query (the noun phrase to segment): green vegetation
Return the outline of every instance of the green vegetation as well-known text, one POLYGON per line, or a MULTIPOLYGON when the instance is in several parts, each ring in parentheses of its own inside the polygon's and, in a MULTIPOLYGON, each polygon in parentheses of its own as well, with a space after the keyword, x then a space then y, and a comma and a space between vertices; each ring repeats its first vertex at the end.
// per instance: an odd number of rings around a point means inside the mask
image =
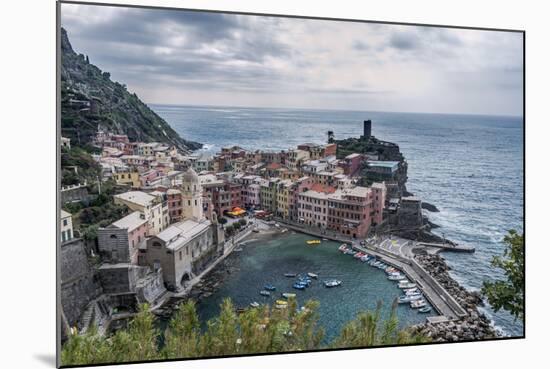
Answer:
POLYGON ((508 234, 504 237, 504 242, 506 246, 503 257, 494 257, 492 263, 493 266, 502 270, 506 279, 493 282, 486 281, 483 283, 482 292, 487 298, 490 304, 495 311, 503 309, 509 312, 516 318, 524 319, 524 249, 524 234, 519 234, 514 230, 510 230, 508 234))
POLYGON ((96 66, 90 63, 88 57, 82 54, 77 54, 72 48, 66 31, 62 27, 61 34, 62 63, 61 68, 61 125, 62 135, 71 139, 71 143, 81 146, 90 144, 99 126, 114 133, 127 134, 130 140, 148 142, 157 141, 173 145, 181 149, 188 149, 192 150, 200 148, 202 144, 184 140, 159 116, 140 100, 136 94, 128 92, 125 85, 112 81, 108 72, 104 72, 96 66))
POLYGON ((160 333, 155 327, 155 318, 147 305, 142 305, 138 313, 130 323, 128 329, 118 331, 109 337, 99 336, 96 330, 92 330, 84 335, 71 335, 63 347, 61 355, 62 365, 75 365, 94 364, 111 362, 115 363, 148 360, 204 357, 314 350, 330 348, 359 347, 427 342, 426 337, 411 334, 407 331, 399 330, 394 304, 390 320, 380 321, 380 303, 375 312, 360 313, 355 320, 346 325, 337 339, 328 346, 321 344, 325 333, 318 325, 318 301, 308 301, 303 309, 297 310, 296 299, 290 299, 286 309, 272 309, 268 306, 247 309, 238 315, 230 299, 225 299, 221 305, 220 314, 207 322, 205 330, 201 328, 194 301, 189 301, 179 306, 164 333, 164 346, 158 345, 160 333))
POLYGON ((61 152, 62 186, 75 185, 86 181, 89 183, 96 181, 101 174, 101 169, 99 165, 90 154, 91 148, 85 148, 76 146, 72 146, 70 149, 63 148, 61 152))

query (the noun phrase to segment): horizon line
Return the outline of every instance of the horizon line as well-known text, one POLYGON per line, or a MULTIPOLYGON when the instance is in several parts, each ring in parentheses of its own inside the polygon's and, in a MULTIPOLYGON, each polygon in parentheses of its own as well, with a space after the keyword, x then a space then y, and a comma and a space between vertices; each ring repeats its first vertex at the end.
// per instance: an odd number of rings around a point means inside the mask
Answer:
POLYGON ((350 109, 340 108, 325 108, 303 107, 285 107, 263 106, 230 105, 199 104, 179 104, 169 103, 145 102, 146 105, 168 106, 179 107, 209 107, 213 108, 217 107, 230 108, 266 109, 287 110, 312 110, 325 111, 348 112, 383 113, 408 114, 418 114, 441 115, 473 116, 501 117, 508 118, 519 118, 524 119, 523 114, 519 115, 503 114, 477 113, 464 113, 448 112, 444 113, 440 112, 402 111, 369 110, 350 109))

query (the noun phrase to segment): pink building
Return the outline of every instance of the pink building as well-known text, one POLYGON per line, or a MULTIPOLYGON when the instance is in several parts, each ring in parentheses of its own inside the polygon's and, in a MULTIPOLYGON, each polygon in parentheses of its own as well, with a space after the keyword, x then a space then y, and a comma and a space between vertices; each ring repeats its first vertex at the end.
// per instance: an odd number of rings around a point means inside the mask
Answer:
POLYGON ((360 154, 355 153, 349 155, 345 157, 341 165, 341 166, 344 170, 344 174, 348 175, 352 175, 356 173, 359 168, 360 168, 362 160, 362 155, 360 154))
POLYGON ((183 217, 182 196, 181 191, 176 189, 168 189, 166 192, 170 223, 173 223, 181 221, 183 217))

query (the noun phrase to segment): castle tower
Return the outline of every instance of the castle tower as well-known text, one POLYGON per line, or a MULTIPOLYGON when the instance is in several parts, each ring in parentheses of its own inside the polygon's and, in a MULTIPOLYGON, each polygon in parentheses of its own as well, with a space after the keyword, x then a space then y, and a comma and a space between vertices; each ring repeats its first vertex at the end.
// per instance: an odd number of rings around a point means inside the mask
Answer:
POLYGON ((362 138, 366 140, 368 140, 371 136, 372 123, 371 120, 365 120, 363 130, 364 130, 362 138))
POLYGON ((183 174, 181 191, 182 195, 182 200, 183 216, 184 220, 191 219, 196 221, 200 221, 204 220, 203 205, 203 197, 202 199, 203 192, 199 177, 195 171, 191 167, 183 174))

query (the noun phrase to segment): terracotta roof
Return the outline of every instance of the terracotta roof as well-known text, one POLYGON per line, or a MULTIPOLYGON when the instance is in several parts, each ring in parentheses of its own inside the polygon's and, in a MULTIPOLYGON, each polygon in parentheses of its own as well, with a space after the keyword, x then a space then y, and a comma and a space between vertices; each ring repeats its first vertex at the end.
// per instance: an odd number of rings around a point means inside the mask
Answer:
POLYGON ((337 190, 334 187, 326 185, 327 186, 317 183, 315 185, 314 183, 311 189, 312 190, 318 192, 329 193, 333 193, 337 190))

